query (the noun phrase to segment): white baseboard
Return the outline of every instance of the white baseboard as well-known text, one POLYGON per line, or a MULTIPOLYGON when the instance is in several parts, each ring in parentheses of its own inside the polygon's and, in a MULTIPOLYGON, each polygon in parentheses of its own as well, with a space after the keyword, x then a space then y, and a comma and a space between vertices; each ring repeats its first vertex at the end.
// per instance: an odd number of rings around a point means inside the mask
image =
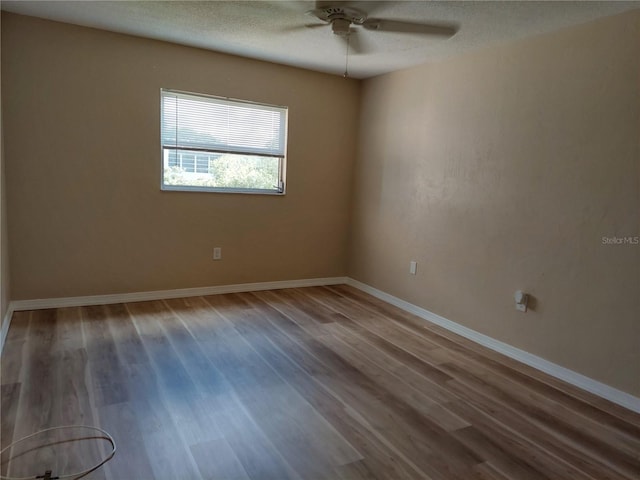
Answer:
POLYGON ((56 298, 11 301, 14 311, 69 307, 76 306, 102 305, 118 303, 146 301, 197 296, 279 289, 342 284, 346 283, 346 277, 330 277, 295 280, 277 281, 216 286, 166 290, 128 293, 56 298))
POLYGON ((614 388, 544 359, 461 325, 368 285, 348 277, 346 283, 373 296, 444 328, 488 348, 566 382, 624 407, 640 414, 640 398, 614 388))
POLYGON ((12 302, 10 302, 7 308, 5 315, 2 319, 2 322, 0 330, 0 354, 1 354, 8 332, 10 324, 14 310, 12 302))

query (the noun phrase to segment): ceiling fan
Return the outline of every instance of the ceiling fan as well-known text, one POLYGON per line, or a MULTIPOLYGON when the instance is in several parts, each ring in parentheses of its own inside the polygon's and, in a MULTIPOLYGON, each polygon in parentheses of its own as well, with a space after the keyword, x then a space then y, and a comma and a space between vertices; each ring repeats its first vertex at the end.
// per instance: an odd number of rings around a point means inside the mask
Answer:
MULTIPOLYGON (((315 9, 305 12, 309 15, 315 17, 323 23, 316 23, 304 25, 308 28, 330 27, 332 32, 344 40, 349 44, 350 36, 358 31, 354 27, 361 27, 368 31, 374 31, 449 37, 453 36, 457 31, 456 26, 441 24, 429 24, 378 18, 369 18, 367 13, 357 8, 345 5, 338 1, 317 1, 315 9)), ((359 53, 360 49, 357 43, 350 45, 354 53, 359 53)))

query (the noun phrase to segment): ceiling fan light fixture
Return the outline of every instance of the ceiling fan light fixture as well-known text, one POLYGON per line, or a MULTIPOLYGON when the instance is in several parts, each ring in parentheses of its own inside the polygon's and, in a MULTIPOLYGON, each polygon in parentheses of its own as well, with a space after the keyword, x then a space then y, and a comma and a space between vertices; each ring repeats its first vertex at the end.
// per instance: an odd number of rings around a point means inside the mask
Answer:
POLYGON ((334 19, 331 23, 332 32, 337 35, 344 36, 348 36, 351 32, 351 21, 344 19, 334 19))

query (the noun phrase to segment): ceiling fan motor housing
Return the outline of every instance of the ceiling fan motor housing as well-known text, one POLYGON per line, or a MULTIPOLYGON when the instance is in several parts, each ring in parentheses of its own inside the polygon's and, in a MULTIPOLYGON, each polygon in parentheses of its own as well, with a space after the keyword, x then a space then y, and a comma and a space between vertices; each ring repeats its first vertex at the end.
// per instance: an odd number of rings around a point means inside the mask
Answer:
POLYGON ((353 24, 363 24, 367 17, 365 13, 353 8, 338 6, 327 6, 329 7, 320 8, 306 12, 311 15, 312 15, 321 20, 330 24, 334 34, 342 36, 348 36, 351 32, 350 26, 353 24))
POLYGON ((352 23, 360 24, 366 20, 367 16, 364 12, 354 8, 337 6, 332 6, 313 10, 307 12, 315 16, 319 19, 326 22, 331 22, 337 19, 344 19, 349 21, 352 23))

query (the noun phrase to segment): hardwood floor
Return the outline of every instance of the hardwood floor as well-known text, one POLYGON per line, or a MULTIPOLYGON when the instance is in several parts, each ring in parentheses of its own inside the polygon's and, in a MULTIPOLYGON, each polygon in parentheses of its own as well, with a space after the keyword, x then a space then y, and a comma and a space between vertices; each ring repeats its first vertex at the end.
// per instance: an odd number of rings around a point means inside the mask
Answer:
MULTIPOLYGON (((57 425, 86 424, 102 427, 114 436, 118 449, 113 459, 86 479, 431 479, 435 480, 500 479, 640 479, 640 416, 488 350, 352 288, 339 286, 304 288, 100 306, 66 308, 15 313, 2 358, 2 447, 34 431, 57 425)), ((2 457, 2 475, 34 472, 34 465, 21 456, 12 460, 2 457)), ((78 458, 69 453, 54 468, 72 469, 102 453, 96 450, 78 458)), ((47 466, 43 455, 37 468, 47 466)))

